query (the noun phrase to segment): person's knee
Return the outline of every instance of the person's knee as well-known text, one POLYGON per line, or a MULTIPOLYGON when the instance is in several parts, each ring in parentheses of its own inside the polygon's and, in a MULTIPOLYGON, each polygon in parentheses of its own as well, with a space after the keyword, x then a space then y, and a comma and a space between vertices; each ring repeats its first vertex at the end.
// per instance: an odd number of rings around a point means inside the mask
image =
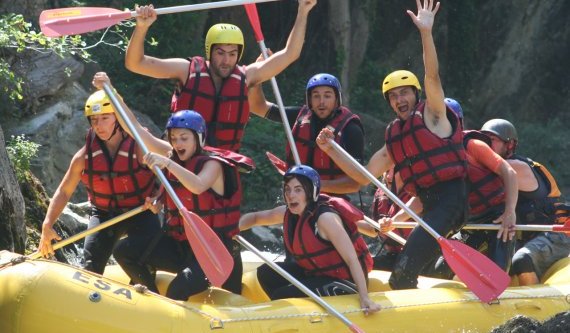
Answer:
POLYGON ((525 253, 523 254, 519 254, 517 253, 513 259, 511 266, 511 275, 518 275, 524 273, 536 272, 535 271, 534 265, 531 256, 525 253))

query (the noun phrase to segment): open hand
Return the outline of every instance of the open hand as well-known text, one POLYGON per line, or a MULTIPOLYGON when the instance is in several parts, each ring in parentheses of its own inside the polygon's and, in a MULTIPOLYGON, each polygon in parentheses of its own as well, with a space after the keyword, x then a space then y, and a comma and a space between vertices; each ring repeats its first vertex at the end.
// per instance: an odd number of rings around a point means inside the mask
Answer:
POLYGON ((439 2, 436 3, 434 9, 434 0, 423 0, 424 2, 422 6, 421 0, 416 0, 418 12, 416 16, 412 11, 408 10, 407 13, 411 18, 413 22, 418 28, 421 31, 427 31, 431 32, 433 25, 435 16, 438 11, 440 6, 439 2))

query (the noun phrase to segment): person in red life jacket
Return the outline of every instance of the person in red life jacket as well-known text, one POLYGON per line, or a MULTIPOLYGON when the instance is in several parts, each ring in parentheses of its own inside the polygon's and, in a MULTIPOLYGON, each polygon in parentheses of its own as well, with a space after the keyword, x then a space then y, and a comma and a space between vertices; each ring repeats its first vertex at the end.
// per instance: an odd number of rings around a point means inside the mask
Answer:
MULTIPOLYGON (((234 152, 205 146, 206 130, 205 121, 199 113, 191 110, 183 110, 172 114, 167 123, 167 141, 156 138, 142 127, 127 106, 123 102, 123 107, 150 153, 144 157, 144 162, 151 168, 157 166, 162 169, 184 206, 198 215, 215 231, 231 253, 234 261, 234 267, 228 279, 222 287, 237 294, 241 293, 241 279, 243 270, 239 245, 231 238, 239 232, 238 226, 242 193, 238 167, 253 167, 252 160, 234 152)), ((209 287, 209 283, 190 247, 184 231, 182 218, 170 196, 165 193, 162 197, 165 210, 165 232, 144 259, 140 260, 143 244, 127 238, 116 245, 115 258, 131 279, 131 282, 145 285, 152 291, 158 291, 151 273, 148 267, 177 274, 165 293, 167 297, 178 300, 185 300, 192 295, 204 291, 209 287)), ((157 213, 161 205, 152 205, 156 198, 147 198, 147 205, 157 213)), ((97 86, 102 86, 104 82, 110 84, 109 79, 103 72, 97 86)))
MULTIPOLYGON (((506 160, 516 172, 518 184, 518 200, 516 206, 516 212, 517 224, 542 224, 549 225, 559 223, 563 224, 570 219, 570 205, 563 200, 562 195, 552 174, 541 164, 528 158, 515 153, 518 143, 518 134, 513 124, 503 119, 491 119, 482 126, 481 131, 491 137, 492 149, 506 160)), ((530 232, 522 234, 523 246, 514 255, 510 274, 518 276, 519 285, 530 285, 539 283, 542 276, 551 265, 560 259, 570 255, 570 238, 565 233, 549 232, 534 233, 530 232)))
MULTIPOLYGON (((379 237, 381 244, 378 253, 374 258, 374 269, 391 271, 392 270, 397 257, 404 247, 384 234, 394 229, 385 227, 379 232, 373 233, 379 237)), ((400 207, 391 200, 382 189, 378 188, 374 195, 372 204, 370 208, 372 219, 377 221, 386 218, 392 217, 400 211, 400 207)), ((406 191, 403 191, 401 186, 402 182, 398 175, 394 175, 394 169, 392 168, 383 174, 383 181, 387 188, 394 192, 405 204, 412 198, 406 191)), ((396 228, 395 232, 404 239, 407 239, 412 229, 396 228)))
MULTIPOLYGON (((514 242, 516 218, 515 208, 517 203, 518 191, 517 175, 513 168, 500 156, 491 149, 491 139, 485 134, 479 131, 469 130, 464 130, 464 137, 463 141, 467 154, 467 172, 469 212, 468 222, 473 224, 496 223, 501 223, 502 228, 497 232, 493 231, 483 231, 463 230, 456 236, 461 238, 468 245, 479 250, 485 250, 487 256, 505 271, 509 272, 516 242, 514 242)), ((442 278, 452 278, 454 274, 445 262, 442 256, 435 267, 435 276, 442 278)), ((459 102, 451 98, 445 98, 445 103, 459 118, 463 124, 463 110, 459 102)))
MULTIPOLYGON (((320 195, 320 178, 317 172, 309 166, 301 165, 290 168, 284 175, 283 191, 286 204, 273 209, 245 214, 240 220, 240 230, 246 230, 254 226, 283 224, 285 249, 293 256, 296 262, 283 262, 277 263, 305 286, 322 296, 353 294, 358 293, 360 297, 360 305, 368 313, 379 311, 381 307, 369 298, 367 289, 368 273, 372 268, 372 259, 363 238, 358 233, 356 221, 362 219, 363 213, 344 199, 320 195)), ((272 300, 277 299, 305 296, 301 291, 266 265, 262 265, 257 272, 258 279, 262 287, 272 300)))
MULTIPOLYGON (((340 82, 335 76, 325 73, 313 75, 308 81, 306 87, 306 106, 287 106, 285 110, 299 156, 301 163, 310 166, 316 170, 321 177, 321 192, 332 195, 339 195, 346 198, 346 194, 357 192, 361 186, 345 174, 315 143, 315 139, 321 129, 326 127, 331 129, 335 136, 335 141, 343 147, 357 160, 363 161, 364 151, 364 130, 359 117, 342 104, 342 91, 340 82)), ((261 115, 265 118, 277 122, 282 122, 278 106, 266 100, 260 85, 250 89, 250 95, 249 99, 252 112, 261 115)), ((289 143, 286 147, 286 161, 289 168, 295 164, 289 143)))
POLYGON ((137 7, 137 23, 127 49, 125 61, 126 68, 133 72, 155 78, 178 80, 171 104, 171 111, 175 112, 180 110, 191 109, 200 113, 206 121, 208 128, 207 145, 235 151, 240 149, 245 126, 249 118, 248 89, 279 74, 300 56, 304 39, 308 14, 318 0, 300 0, 297 17, 285 48, 265 60, 245 66, 236 65, 244 53, 244 39, 241 31, 237 26, 225 23, 217 24, 210 28, 205 39, 205 58, 197 56, 186 59, 179 58, 161 59, 145 55, 144 48, 144 40, 149 28, 157 18, 153 5, 137 7))
MULTIPOLYGON (((86 187, 91 208, 88 228, 90 229, 110 219, 145 203, 145 198, 151 196, 154 186, 154 175, 143 163, 142 150, 117 121, 114 108, 104 91, 97 91, 88 98, 84 113, 90 124, 85 144, 73 157, 66 173, 50 202, 42 227, 39 250, 44 257, 54 253, 51 241, 61 239, 54 230, 53 226, 80 182, 86 187)), ((84 243, 84 268, 95 273, 102 274, 117 242, 123 235, 135 236, 143 241, 149 242, 160 229, 158 218, 151 211, 144 211, 121 222, 86 237, 84 243)))
MULTIPOLYGON (((464 224, 467 217, 466 156, 462 141, 463 137, 461 125, 455 113, 447 108, 444 102, 444 94, 439 74, 438 61, 432 34, 433 20, 441 4, 426 0, 422 3, 418 1, 418 13, 407 12, 419 30, 422 41, 425 70, 426 101, 420 100, 421 86, 416 76, 409 71, 399 70, 387 75, 382 84, 382 93, 398 117, 387 128, 385 134, 386 144, 372 156, 366 168, 376 177, 380 177, 384 172, 393 167, 402 179, 402 188, 411 195, 418 197, 423 207, 423 218, 434 230, 445 237, 455 234, 464 224)), ((389 281, 392 289, 405 289, 417 287, 419 273, 439 256, 440 250, 437 241, 422 228, 415 228, 410 235, 404 249, 398 257, 389 281)), ((317 138, 317 143, 335 162, 343 170, 362 185, 368 184, 370 180, 353 167, 349 159, 332 148, 329 140, 335 137, 331 131, 324 128, 317 138)))

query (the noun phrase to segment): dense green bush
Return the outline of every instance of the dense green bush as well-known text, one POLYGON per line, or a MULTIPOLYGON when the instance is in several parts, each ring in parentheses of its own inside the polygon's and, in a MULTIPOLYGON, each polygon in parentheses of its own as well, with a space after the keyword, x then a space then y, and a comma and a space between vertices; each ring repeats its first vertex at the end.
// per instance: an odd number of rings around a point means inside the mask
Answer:
POLYGON ((28 173, 30 170, 31 160, 36 156, 38 149, 41 145, 26 139, 24 134, 16 136, 12 135, 10 140, 8 142, 6 148, 7 153, 19 182, 24 182, 27 178, 28 173))

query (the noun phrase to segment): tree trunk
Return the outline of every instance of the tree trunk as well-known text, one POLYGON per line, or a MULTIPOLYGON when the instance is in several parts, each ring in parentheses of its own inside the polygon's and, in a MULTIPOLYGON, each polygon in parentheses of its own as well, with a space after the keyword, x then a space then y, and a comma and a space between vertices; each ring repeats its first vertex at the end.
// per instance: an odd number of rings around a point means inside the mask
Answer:
POLYGON ((343 86, 343 92, 344 104, 348 104, 351 84, 356 78, 359 68, 363 61, 369 35, 369 30, 368 11, 370 4, 370 0, 363 0, 356 2, 351 2, 344 0, 329 0, 329 27, 339 63, 337 64, 340 68, 339 79, 343 86))
POLYGON ((0 173, 0 249, 7 249, 14 252, 23 253, 25 249, 26 235, 25 220, 24 218, 25 206, 18 182, 12 168, 6 151, 3 131, 0 125, 0 170, 3 170, 0 173))

